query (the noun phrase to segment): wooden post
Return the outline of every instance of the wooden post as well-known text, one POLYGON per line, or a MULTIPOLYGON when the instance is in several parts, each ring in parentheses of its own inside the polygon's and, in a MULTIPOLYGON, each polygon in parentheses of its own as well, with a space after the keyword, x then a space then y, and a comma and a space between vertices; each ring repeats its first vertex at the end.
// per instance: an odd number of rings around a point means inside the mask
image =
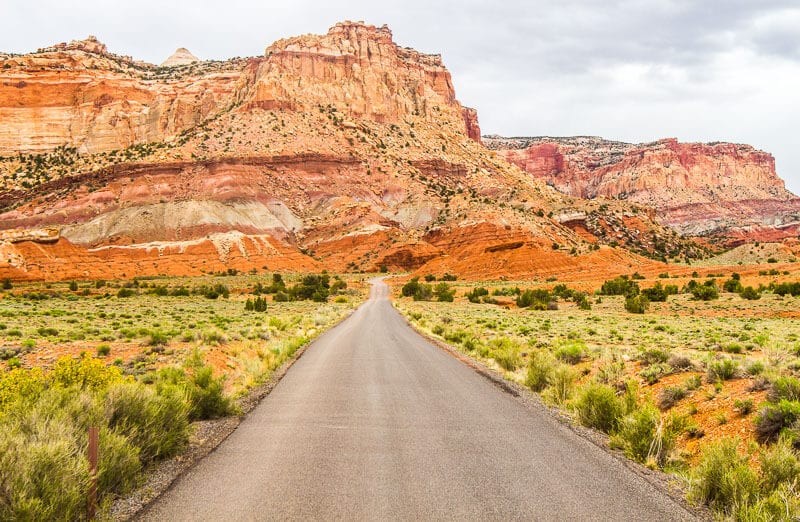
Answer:
POLYGON ((88 432, 88 455, 90 478, 87 505, 87 518, 92 521, 96 516, 97 495, 97 478, 98 456, 98 450, 99 436, 98 427, 92 425, 88 432))

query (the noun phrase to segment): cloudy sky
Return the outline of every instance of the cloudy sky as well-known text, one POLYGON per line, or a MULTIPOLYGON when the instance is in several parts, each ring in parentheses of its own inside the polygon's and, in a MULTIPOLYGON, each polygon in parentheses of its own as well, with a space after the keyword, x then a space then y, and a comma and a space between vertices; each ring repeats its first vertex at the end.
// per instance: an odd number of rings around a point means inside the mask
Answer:
POLYGON ((482 132, 509 135, 592 135, 637 142, 675 136, 683 141, 730 141, 748 143, 775 154, 779 174, 794 193, 800 193, 800 136, 795 129, 800 117, 800 2, 796 0, 615 0, 397 1, 227 0, 223 2, 144 0, 118 2, 114 0, 54 1, 4 0, 0 51, 23 52, 94 33, 113 52, 160 64, 178 46, 185 46, 201 59, 259 55, 270 42, 285 36, 324 32, 337 21, 348 19, 389 25, 398 44, 442 55, 453 76, 459 100, 478 109, 482 132))

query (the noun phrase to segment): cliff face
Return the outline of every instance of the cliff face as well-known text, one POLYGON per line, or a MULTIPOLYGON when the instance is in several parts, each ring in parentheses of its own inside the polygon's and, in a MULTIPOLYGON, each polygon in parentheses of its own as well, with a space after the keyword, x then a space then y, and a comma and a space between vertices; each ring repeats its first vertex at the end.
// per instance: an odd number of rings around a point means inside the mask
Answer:
MULTIPOLYGON (((30 231, 57 227, 60 239, 52 244, 0 240, 0 250, 10 265, 0 265, 0 276, 37 278, 92 277, 92 266, 108 274, 163 273, 198 274, 231 266, 241 269, 283 269, 376 270, 381 265, 404 270, 449 266, 441 260, 458 255, 460 270, 472 265, 498 274, 504 259, 514 259, 516 277, 536 272, 536 252, 546 252, 551 273, 561 264, 575 267, 581 254, 593 255, 604 241, 651 254, 664 242, 676 247, 673 257, 699 252, 642 212, 632 226, 626 203, 604 205, 577 201, 546 186, 481 146, 477 113, 457 102, 451 78, 438 55, 428 55, 396 45, 388 28, 348 22, 335 25, 327 34, 287 38, 268 46, 264 57, 157 67, 111 54, 95 39, 60 45, 23 56, 0 55, 0 230, 30 231), (547 216, 580 216, 565 221, 547 216)), ((626 254, 640 268, 650 261, 626 254)))
POLYGON ((559 138, 511 138, 487 137, 483 142, 505 159, 563 192, 578 197, 623 199, 655 209, 663 222, 686 234, 700 234, 748 230, 757 235, 764 229, 777 228, 790 229, 800 221, 800 200, 787 190, 775 171, 775 161, 771 155, 747 145, 724 143, 705 144, 695 143, 680 143, 674 138, 647 144, 630 144, 589 137, 559 138))
MULTIPOLYGON (((142 143, 164 141, 240 104, 265 109, 316 110, 320 104, 380 122, 396 122, 407 116, 462 118, 462 107, 456 100, 451 78, 439 55, 426 55, 394 44, 390 30, 357 23, 339 23, 325 35, 311 35, 281 40, 268 47, 264 57, 223 62, 198 62, 186 49, 180 49, 160 67, 134 61, 129 57, 112 55, 95 38, 49 47, 28 55, 0 56, 0 155, 47 151, 59 146, 77 147, 81 152, 105 152, 142 143)), ((480 140, 475 112, 464 118, 465 132, 480 140)))

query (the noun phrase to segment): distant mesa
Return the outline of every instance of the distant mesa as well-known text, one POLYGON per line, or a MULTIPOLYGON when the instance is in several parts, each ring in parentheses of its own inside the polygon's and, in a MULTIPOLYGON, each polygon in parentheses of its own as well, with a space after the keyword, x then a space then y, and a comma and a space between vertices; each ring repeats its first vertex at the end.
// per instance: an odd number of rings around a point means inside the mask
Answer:
POLYGON ((187 49, 183 47, 179 48, 159 66, 164 67, 170 67, 184 65, 199 61, 200 60, 187 49))

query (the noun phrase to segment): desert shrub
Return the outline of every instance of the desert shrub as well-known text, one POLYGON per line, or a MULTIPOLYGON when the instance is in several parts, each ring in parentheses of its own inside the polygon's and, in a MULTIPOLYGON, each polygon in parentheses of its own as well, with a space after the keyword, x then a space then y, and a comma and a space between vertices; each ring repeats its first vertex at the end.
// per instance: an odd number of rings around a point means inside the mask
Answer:
POLYGON ((535 310, 548 310, 548 304, 554 299, 547 290, 541 289, 528 289, 521 293, 516 300, 516 305, 521 308, 531 308, 535 310))
POLYGON ((586 351, 586 345, 582 341, 574 340, 562 342, 555 350, 555 356, 560 360, 573 365, 579 363, 585 355, 586 351))
POLYGON ((433 292, 439 302, 453 302, 455 294, 455 290, 454 290, 445 282, 439 282, 434 288, 433 292))
POLYGON ((188 382, 188 388, 190 405, 189 414, 190 419, 207 419, 216 418, 227 415, 233 412, 233 406, 229 398, 224 395, 223 388, 223 377, 213 379, 212 368, 208 366, 203 366, 194 370, 188 382))
POLYGON ((740 279, 730 278, 732 279, 726 280, 723 284, 723 289, 725 292, 736 293, 740 293, 743 291, 743 287, 741 283, 740 279))
POLYGON ((638 375, 642 377, 648 384, 652 385, 658 382, 662 376, 669 374, 674 370, 669 365, 658 363, 649 366, 639 371, 638 375))
POLYGON ((584 425, 608 433, 612 432, 617 426, 620 419, 625 413, 625 407, 621 399, 617 397, 616 392, 611 386, 593 382, 588 384, 581 389, 575 402, 575 406, 580 422, 584 425))
POLYGON ((572 398, 575 390, 575 383, 578 376, 576 372, 569 365, 563 364, 556 364, 549 379, 549 385, 542 396, 556 404, 561 405, 565 403, 572 398))
POLYGON ((754 404, 752 399, 748 398, 749 399, 734 399, 734 409, 738 411, 741 415, 745 416, 749 414, 753 411, 754 404))
POLYGON ((89 478, 85 458, 76 443, 78 435, 72 422, 65 418, 40 418, 32 412, 26 418, 27 430, 23 430, 19 420, 10 422, 6 420, 0 424, 0 475, 2 479, 2 499, 0 503, 0 520, 79 520, 85 515, 85 501, 89 478))
POLYGON ((656 283, 653 287, 641 290, 641 294, 647 298, 651 302, 664 302, 667 300, 668 294, 665 288, 661 284, 660 282, 656 282, 656 283))
POLYGON ((783 296, 787 295, 796 296, 800 295, 800 282, 793 282, 791 283, 783 283, 777 284, 773 286, 773 292, 778 295, 783 296))
POLYGON ((761 293, 755 289, 751 286, 746 286, 740 293, 741 297, 747 300, 757 300, 761 298, 761 293))
POLYGON ((660 420, 660 416, 658 410, 650 404, 645 405, 621 419, 618 429, 611 442, 612 446, 623 449, 628 457, 639 462, 646 462, 653 439, 653 435, 660 420))
POLYGON ((110 353, 110 346, 107 344, 101 344, 97 346, 96 351, 98 356, 108 356, 110 353))
POLYGON ((456 275, 446 273, 439 279, 442 281, 448 281, 452 282, 457 280, 458 279, 456 275))
POLYGON ((674 415, 662 416, 652 404, 646 403, 641 408, 636 408, 622 418, 617 429, 611 441, 612 445, 623 449, 628 457, 639 462, 651 462, 663 466, 674 449, 678 438, 686 427, 686 419, 682 416, 674 415))
POLYGON ((634 281, 628 279, 627 276, 620 276, 614 279, 605 281, 602 285, 599 293, 602 295, 622 295, 627 297, 631 297, 639 294, 640 290, 638 284, 634 281))
POLYGON ((625 301, 625 310, 631 313, 642 314, 648 311, 649 307, 649 301, 647 297, 643 295, 638 295, 631 297, 627 297, 625 301))
POLYGON ((755 472, 749 466, 747 457, 739 454, 737 450, 739 439, 723 439, 718 442, 707 446, 701 457, 701 461, 692 473, 691 477, 689 495, 694 500, 709 506, 728 515, 732 515, 741 507, 751 504, 757 498, 759 487, 759 479, 755 472))
POLYGON ((477 287, 466 293, 465 296, 471 303, 481 303, 481 298, 490 295, 487 289, 483 287, 477 287))
POLYGON ((118 298, 127 298, 136 295, 136 291, 134 289, 130 288, 123 287, 118 290, 117 295, 118 298))
POLYGON ((78 359, 62 358, 57 361, 50 376, 52 386, 66 388, 74 386, 78 388, 97 390, 103 389, 112 384, 122 382, 124 378, 121 369, 115 366, 107 366, 100 360, 87 356, 78 359))
POLYGON ((227 343, 228 339, 226 335, 221 331, 217 329, 207 329, 202 334, 202 338, 203 342, 207 345, 222 345, 227 343))
POLYGON ((689 357, 683 355, 675 354, 671 354, 667 360, 667 364, 672 367, 679 370, 688 370, 694 368, 694 365, 689 357))
POLYGON ((651 364, 664 363, 670 359, 670 351, 660 348, 652 347, 654 348, 644 348, 640 350, 638 358, 643 362, 649 365, 651 364))
POLYGON ((534 350, 529 354, 528 368, 526 380, 526 384, 533 392, 541 392, 552 382, 555 365, 555 361, 548 351, 542 350, 534 350))
POLYGON ((687 396, 687 389, 681 386, 668 386, 661 389, 658 396, 658 407, 662 410, 666 410, 671 408, 678 402, 687 396))
POLYGON ((704 284, 697 286, 690 291, 694 300, 708 301, 718 299, 719 295, 718 291, 716 287, 717 286, 704 284))
POLYGON ((169 343, 170 337, 167 333, 159 330, 150 330, 148 334, 146 339, 145 344, 152 347, 165 345, 169 343))
POLYGON ((139 459, 144 463, 174 455, 187 444, 189 435, 188 406, 182 395, 176 391, 162 389, 159 394, 154 389, 135 383, 124 383, 111 386, 106 394, 105 407, 109 427, 118 433, 126 436, 139 450, 139 459))
POLYGON ((762 407, 755 418, 754 423, 757 441, 764 443, 774 441, 784 430, 792 428, 800 417, 800 402, 783 399, 776 403, 768 402, 762 407))
POLYGON ((580 292, 576 292, 573 298, 574 301, 580 310, 591 310, 591 304, 586 293, 580 292))
POLYGON ((777 377, 771 384, 767 397, 769 401, 776 402, 784 399, 792 401, 800 401, 800 379, 789 376, 777 377))
POLYGON ((513 371, 517 369, 521 363, 520 355, 519 353, 520 349, 518 345, 509 339, 502 337, 497 339, 493 339, 489 344, 491 357, 504 369, 508 371, 513 371))
POLYGON ((783 484, 797 484, 800 480, 800 459, 797 453, 792 447, 791 440, 787 437, 780 437, 776 443, 762 450, 760 454, 760 466, 763 488, 767 491, 773 491, 779 488, 783 484))
POLYGON ((728 358, 719 358, 708 362, 706 377, 708 382, 715 382, 728 380, 734 377, 738 369, 739 364, 736 360, 728 358))

